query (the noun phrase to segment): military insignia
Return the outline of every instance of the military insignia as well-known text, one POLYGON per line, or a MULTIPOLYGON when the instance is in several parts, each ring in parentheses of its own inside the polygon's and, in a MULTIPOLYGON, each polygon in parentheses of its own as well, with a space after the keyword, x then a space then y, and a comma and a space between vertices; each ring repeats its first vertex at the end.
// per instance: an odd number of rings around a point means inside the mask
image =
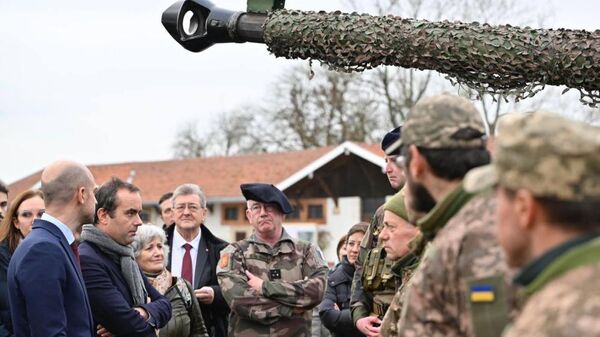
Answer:
POLYGON ((495 294, 494 287, 489 284, 478 284, 470 286, 470 298, 471 302, 493 302, 495 299, 495 294))
POLYGON ((272 269, 270 270, 269 271, 269 276, 270 280, 274 280, 281 279, 281 269, 272 269))
POLYGON ((224 253, 221 257, 219 264, 219 267, 222 269, 224 269, 228 267, 229 263, 230 254, 228 253, 224 253))

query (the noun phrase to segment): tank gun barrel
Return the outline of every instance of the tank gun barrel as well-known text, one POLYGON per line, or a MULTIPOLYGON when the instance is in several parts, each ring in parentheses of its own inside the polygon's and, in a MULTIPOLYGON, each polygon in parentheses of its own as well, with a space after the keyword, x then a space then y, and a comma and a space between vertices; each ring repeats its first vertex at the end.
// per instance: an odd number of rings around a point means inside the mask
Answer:
POLYGON ((236 43, 249 42, 264 43, 263 32, 263 27, 267 14, 239 12, 223 9, 216 6, 208 0, 184 0, 175 3, 163 12, 162 19, 163 25, 172 37, 187 50, 194 52, 200 52, 217 43, 238 42, 236 43))
POLYGON ((375 16, 364 14, 335 12, 331 13, 290 10, 275 10, 262 14, 233 12, 217 8, 206 0, 188 0, 176 3, 163 14, 163 23, 171 35, 189 51, 202 51, 214 43, 251 41, 266 44, 269 51, 277 57, 318 60, 336 70, 347 71, 359 71, 384 65, 437 71, 446 75, 451 81, 466 85, 480 92, 515 95, 517 99, 531 97, 546 85, 563 85, 580 91, 582 102, 594 106, 600 103, 600 30, 593 31, 560 29, 537 29, 507 25, 493 26, 486 24, 442 21, 434 22, 390 16, 375 16), (181 15, 183 10, 192 12, 199 18, 190 21, 197 24, 196 35, 182 34, 181 15))

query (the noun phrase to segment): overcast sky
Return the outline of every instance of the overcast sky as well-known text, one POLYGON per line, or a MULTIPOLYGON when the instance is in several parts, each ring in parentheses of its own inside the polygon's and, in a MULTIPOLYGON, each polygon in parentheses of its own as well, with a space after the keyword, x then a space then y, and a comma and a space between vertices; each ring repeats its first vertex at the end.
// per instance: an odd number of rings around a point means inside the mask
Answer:
MULTIPOLYGON (((198 54, 186 51, 169 36, 160 23, 161 14, 175 0, 107 0, 93 1, 71 0, 2 0, 0 4, 0 140, 3 155, 0 166, 0 179, 12 182, 35 172, 54 160, 65 158, 89 164, 161 160, 171 159, 171 145, 179 126, 186 121, 197 119, 206 130, 216 114, 261 100, 269 93, 270 84, 287 69, 300 61, 276 59, 267 53, 265 45, 218 45, 198 54)), ((594 1, 571 0, 554 3, 555 13, 548 25, 554 27, 599 29, 600 2, 594 1)), ((335 10, 344 8, 337 0, 287 0, 286 8, 335 10)), ((214 0, 223 8, 245 10, 246 0, 214 0)), ((534 0, 546 7, 549 1, 534 0)))

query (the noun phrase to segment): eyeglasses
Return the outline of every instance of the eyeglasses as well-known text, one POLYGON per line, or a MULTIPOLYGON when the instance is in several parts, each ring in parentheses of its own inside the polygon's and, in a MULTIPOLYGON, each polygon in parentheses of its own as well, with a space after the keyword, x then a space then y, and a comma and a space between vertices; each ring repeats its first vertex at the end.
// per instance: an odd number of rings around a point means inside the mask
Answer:
POLYGON ((176 204, 174 208, 176 212, 180 213, 184 212, 185 209, 188 208, 190 212, 195 213, 199 211, 202 207, 198 204, 193 203, 190 203, 186 204, 176 204))
POLYGON ((260 213, 262 208, 264 208, 265 212, 269 213, 273 213, 277 211, 278 211, 278 209, 277 205, 273 204, 261 204, 255 203, 257 204, 253 204, 249 209, 251 213, 260 213))
POLYGON ((18 217, 19 216, 25 219, 33 219, 34 215, 35 215, 36 218, 41 218, 44 213, 45 213, 45 209, 41 209, 41 210, 34 211, 30 210, 25 210, 23 211, 18 213, 18 217))

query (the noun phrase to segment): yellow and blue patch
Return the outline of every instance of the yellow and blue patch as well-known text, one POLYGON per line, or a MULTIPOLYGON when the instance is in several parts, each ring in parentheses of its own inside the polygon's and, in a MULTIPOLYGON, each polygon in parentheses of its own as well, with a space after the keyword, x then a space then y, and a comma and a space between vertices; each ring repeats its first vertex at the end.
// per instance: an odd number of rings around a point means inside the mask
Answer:
POLYGON ((470 298, 471 302, 493 302, 495 299, 495 295, 494 286, 487 284, 479 284, 470 286, 470 298))

